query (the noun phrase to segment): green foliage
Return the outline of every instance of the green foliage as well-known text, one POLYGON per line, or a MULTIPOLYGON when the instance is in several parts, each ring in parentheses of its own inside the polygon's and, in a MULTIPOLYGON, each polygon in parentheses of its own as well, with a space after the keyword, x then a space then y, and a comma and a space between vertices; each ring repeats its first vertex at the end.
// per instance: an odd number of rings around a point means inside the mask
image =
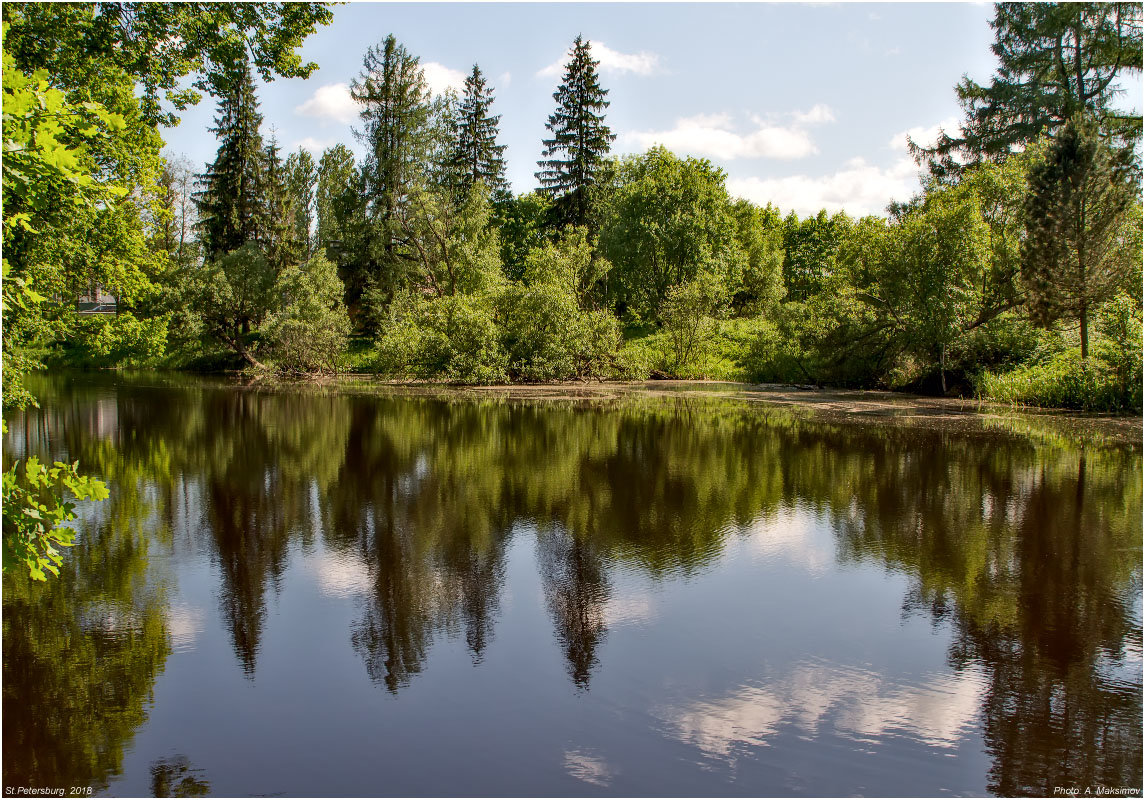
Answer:
POLYGON ((515 284, 506 289, 498 300, 511 378, 527 382, 581 379, 607 375, 619 342, 619 326, 614 316, 605 311, 580 309, 573 294, 551 283, 527 285, 515 284))
POLYGON ((1041 333, 1041 339, 1021 364, 1007 370, 987 371, 981 375, 978 386, 979 394, 984 398, 1023 405, 1079 409, 1089 411, 1140 411, 1142 407, 1142 314, 1140 305, 1130 296, 1121 294, 1098 309, 1096 321, 1097 335, 1093 357, 1081 359, 1076 336, 1069 345, 1053 333, 1041 333))
POLYGON ((985 399, 1021 405, 1074 409, 1086 411, 1118 411, 1141 406, 1139 382, 1135 397, 1126 393, 1125 388, 1116 375, 1094 363, 1092 359, 1081 359, 1078 352, 1070 350, 1047 363, 1026 366, 1004 374, 983 373, 979 389, 981 396, 985 399))
POLYGON ((512 283, 501 294, 497 301, 512 378, 529 381, 582 379, 606 374, 619 343, 618 323, 610 312, 587 309, 587 295, 592 286, 607 272, 608 264, 595 257, 583 229, 570 229, 558 243, 544 245, 531 251, 526 258, 523 283, 512 283))
POLYGON ((892 365, 893 348, 887 324, 859 290, 836 275, 829 288, 805 301, 785 303, 763 328, 743 357, 743 369, 754 381, 802 384, 856 386, 882 386, 892 365))
POLYGON ((978 319, 978 293, 983 285, 980 278, 988 269, 988 229, 975 202, 949 202, 937 193, 920 211, 909 215, 896 230, 891 259, 877 277, 879 299, 892 318, 908 349, 939 365, 942 393, 946 392, 946 365, 949 348, 959 335, 978 319))
POLYGON ((202 266, 195 278, 195 302, 206 333, 229 347, 248 362, 257 366, 258 362, 248 348, 247 335, 259 326, 279 301, 278 285, 279 275, 256 245, 248 244, 202 266))
POLYGON ((407 293, 400 294, 391 307, 391 318, 378 340, 379 363, 383 372, 417 378, 442 380, 468 384, 484 384, 505 382, 507 376, 508 360, 502 344, 491 301, 486 295, 447 295, 431 298, 407 293))
POLYGON ((1142 406, 1142 312, 1140 304, 1127 295, 1121 294, 1106 304, 1099 312, 1096 325, 1099 336, 1095 348, 1095 354, 1123 398, 1126 407, 1140 410, 1142 406))
POLYGON ((932 175, 945 182, 956 182, 967 165, 988 161, 1001 161, 1047 134, 1054 137, 1075 114, 1082 113, 1096 119, 1104 132, 1132 142, 1141 139, 1141 115, 1114 110, 1109 104, 1122 90, 1117 81, 1124 72, 1140 72, 1142 61, 1141 4, 1129 2, 1089 3, 1004 3, 995 4, 993 51, 1000 63, 989 86, 982 86, 965 76, 955 90, 966 117, 955 136, 941 134, 934 149, 910 145, 917 160, 927 163, 932 175))
POLYGON ((510 280, 523 280, 527 255, 534 249, 540 247, 551 240, 548 226, 553 210, 552 202, 543 192, 535 191, 500 201, 495 207, 500 236, 503 271, 510 280))
POLYGON ((357 172, 352 151, 345 145, 339 144, 325 150, 318 163, 316 183, 316 202, 317 246, 325 251, 326 257, 341 267, 347 254, 353 249, 350 245, 354 237, 356 219, 361 213, 362 195, 359 184, 360 177, 357 172))
POLYGON ((671 344, 670 372, 675 375, 705 351, 716 330, 716 317, 720 315, 727 302, 726 289, 719 277, 705 271, 684 283, 674 286, 668 291, 663 310, 664 330, 671 344))
POLYGON ((849 230, 851 223, 850 219, 842 212, 829 217, 826 210, 821 210, 818 215, 802 220, 792 211, 784 221, 783 240, 784 251, 783 278, 787 299, 795 301, 803 301, 823 290, 824 281, 834 273, 839 246, 849 230))
POLYGON ((381 44, 369 48, 364 58, 362 71, 351 85, 351 95, 361 106, 362 131, 360 136, 366 147, 366 157, 362 167, 362 194, 364 218, 354 252, 344 268, 345 279, 351 290, 351 300, 356 300, 370 278, 388 300, 406 286, 412 255, 402 232, 403 217, 407 210, 410 193, 423 186, 432 167, 429 156, 437 138, 433 126, 434 108, 419 60, 390 34, 381 44))
POLYGON ((680 159, 664 148, 655 148, 640 156, 631 157, 619 164, 616 189, 609 193, 600 235, 600 249, 614 266, 610 280, 610 294, 636 320, 659 321, 670 289, 695 277, 703 269, 719 276, 729 288, 739 283, 744 257, 737 238, 740 228, 724 184, 725 174, 705 159, 680 159))
POLYGON ((168 337, 169 317, 165 316, 139 318, 127 311, 112 315, 90 315, 76 320, 74 331, 68 337, 68 344, 75 350, 73 357, 86 365, 97 366, 140 365, 154 362, 166 353, 168 337))
POLYGON ((245 5, 223 2, 156 4, 143 1, 109 4, 60 4, 15 3, 4 6, 4 21, 11 24, 10 46, 21 69, 46 68, 62 85, 96 88, 123 75, 141 86, 143 119, 149 127, 177 124, 176 114, 164 112, 160 104, 165 98, 178 112, 199 101, 202 91, 218 96, 226 93, 239 78, 248 52, 263 81, 271 81, 277 76, 306 78, 318 65, 312 62, 303 62, 296 51, 317 26, 329 24, 333 14, 326 3, 284 3, 245 5))
MULTIPOLYGON (((29 75, 18 69, 10 49, 11 38, 5 21, 3 88, 4 329, 4 407, 27 405, 32 398, 21 386, 21 376, 36 364, 19 350, 34 341, 67 338, 75 331, 71 299, 95 284, 114 288, 126 304, 144 300, 154 289, 147 274, 155 272, 162 260, 152 253, 145 238, 139 206, 128 198, 128 182, 133 176, 107 167, 109 159, 124 157, 129 115, 112 113, 103 104, 89 100, 72 102, 63 90, 51 87, 47 70, 39 69, 29 75)), ((133 347, 131 342, 114 343, 104 336, 102 342, 107 350, 133 347)))
POLYGON ((44 214, 64 217, 76 208, 123 196, 127 190, 112 183, 98 181, 91 173, 91 148, 125 127, 124 116, 109 112, 102 104, 94 102, 72 103, 62 90, 50 87, 48 71, 41 69, 28 75, 18 69, 8 46, 8 26, 4 23, 5 46, 3 57, 3 172, 4 232, 6 237, 17 228, 35 233, 35 226, 44 224, 44 214))
POLYGON ((1029 306, 1033 320, 1046 326, 1063 317, 1078 321, 1082 359, 1088 356, 1088 315, 1127 283, 1127 276, 1140 268, 1141 252, 1123 247, 1124 222, 1140 198, 1140 175, 1133 150, 1113 147, 1101 137, 1096 121, 1079 115, 1069 120, 1030 173, 1026 209, 1028 234, 1022 246, 1022 278, 1030 294, 1029 306))
POLYGON ((610 104, 605 98, 609 92, 600 86, 597 70, 600 62, 591 57, 591 43, 577 35, 561 83, 553 95, 558 107, 549 117, 546 126, 552 136, 543 140, 544 148, 536 176, 543 192, 553 200, 558 227, 565 225, 583 226, 590 223, 591 193, 603 161, 616 137, 604 122, 604 112, 610 104))
MULTIPOLYGON (((2 386, 4 410, 36 405, 35 399, 24 385, 24 376, 39 364, 14 348, 10 327, 3 338, 3 375, 2 386)), ((10 311, 18 309, 28 311, 29 307, 44 301, 43 296, 34 291, 29 280, 11 275, 11 267, 5 258, 2 263, 2 280, 0 280, 0 307, 7 327, 10 311)))
POLYGON ((455 204, 454 199, 435 192, 417 191, 411 194, 408 209, 401 221, 401 230, 414 253, 413 264, 409 269, 411 285, 417 290, 437 296, 474 293, 488 290, 501 280, 500 250, 497 233, 490 225, 491 210, 486 189, 480 182, 472 188, 461 203, 455 204))
POLYGON ((471 73, 467 76, 453 122, 454 129, 448 160, 455 180, 454 191, 455 202, 464 203, 474 187, 481 183, 497 196, 508 193, 508 184, 505 176, 504 145, 498 145, 500 115, 490 115, 490 109, 494 99, 492 87, 487 86, 485 78, 478 65, 474 64, 471 73))
MULTIPOLYGON (((168 266, 177 274, 196 261, 199 254, 199 243, 194 233, 197 222, 197 211, 193 198, 196 177, 191 163, 185 156, 177 157, 166 156, 154 190, 155 200, 149 209, 148 230, 151 248, 167 253, 168 266)), ((172 288, 171 274, 160 278, 165 287, 172 288)))
POLYGON ((732 210, 737 226, 737 242, 742 252, 743 264, 738 286, 733 282, 731 287, 735 293, 734 304, 738 309, 751 313, 764 313, 774 308, 783 298, 786 291, 783 278, 784 249, 783 240, 783 224, 778 211, 769 204, 764 208, 760 208, 741 198, 733 204, 732 210))
POLYGON ((315 195, 318 177, 318 169, 310 152, 301 146, 296 152, 287 157, 284 166, 285 177, 284 182, 293 206, 295 227, 294 238, 299 245, 301 258, 309 260, 316 248, 315 231, 315 222, 316 206, 315 195))
POLYGON ((33 580, 46 581, 45 570, 58 577, 62 556, 58 547, 70 547, 74 543, 75 531, 63 525, 76 518, 74 502, 65 499, 68 493, 79 499, 105 500, 109 492, 103 482, 78 474, 78 463, 66 464, 57 461, 49 468, 33 456, 26 459, 22 468, 18 462, 3 474, 3 571, 19 567, 26 568, 33 580))
POLYGON ((205 258, 210 260, 261 239, 266 222, 270 222, 271 213, 267 205, 268 196, 267 175, 268 161, 260 131, 262 121, 250 66, 244 62, 240 80, 220 99, 214 128, 209 129, 220 141, 216 156, 203 175, 199 176, 202 189, 195 195, 205 258))
POLYGON ((288 374, 302 374, 336 371, 339 356, 346 350, 350 328, 350 322, 343 303, 344 287, 333 264, 319 253, 302 265, 289 267, 280 277, 276 291, 283 305, 282 309, 271 314, 263 330, 264 339, 268 344, 277 369, 288 374))

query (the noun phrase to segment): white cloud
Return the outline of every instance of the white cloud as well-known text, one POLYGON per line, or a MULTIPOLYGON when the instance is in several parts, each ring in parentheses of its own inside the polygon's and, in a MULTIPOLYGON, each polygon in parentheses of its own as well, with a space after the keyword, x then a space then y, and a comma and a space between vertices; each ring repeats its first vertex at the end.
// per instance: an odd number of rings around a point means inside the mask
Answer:
POLYGON ((729 179, 727 185, 730 194, 746 198, 759 205, 771 202, 784 211, 794 210, 802 216, 815 213, 824 208, 832 213, 842 210, 853 216, 882 215, 890 199, 906 200, 918 190, 918 168, 910 158, 903 156, 887 167, 877 167, 858 157, 847 163, 843 169, 824 176, 797 175, 780 178, 763 179, 756 177, 729 179))
POLYGON ((165 614, 168 630, 171 637, 172 648, 176 652, 185 652, 195 649, 196 641, 204 626, 205 615, 202 609, 184 604, 167 607, 165 614))
POLYGON ((748 543, 750 552, 768 562, 783 561, 790 565, 803 569, 815 576, 823 575, 834 562, 834 542, 824 537, 824 527, 816 517, 807 512, 799 510, 789 510, 758 518, 750 526, 748 543))
POLYGON ((731 160, 739 158, 772 158, 786 160, 803 158, 819 152, 805 126, 833 121, 834 115, 829 107, 819 104, 804 112, 791 112, 792 124, 785 125, 759 117, 751 118, 757 128, 747 133, 736 132, 730 114, 701 115, 678 119, 674 128, 662 131, 638 131, 627 134, 624 140, 642 149, 659 144, 677 152, 731 160))
POLYGON ((338 143, 338 139, 320 139, 308 136, 293 141, 291 145, 292 150, 299 148, 305 149, 316 155, 319 155, 328 148, 338 143))
POLYGON ((955 118, 948 118, 932 126, 918 126, 896 133, 888 142, 888 147, 906 153, 908 136, 914 140, 916 144, 929 148, 935 144, 940 131, 944 131, 948 133, 957 133, 959 126, 959 121, 955 118))
POLYGON ((349 87, 346 83, 338 83, 319 87, 308 100, 296 107, 295 112, 304 116, 315 117, 325 121, 332 119, 342 123, 350 123, 356 119, 359 111, 358 105, 351 97, 349 87))
MULTIPOLYGON (((660 56, 647 50, 636 53, 623 53, 609 48, 601 41, 590 41, 590 47, 593 57, 599 61, 601 70, 616 73, 630 72, 642 76, 652 75, 658 71, 660 66, 660 56)), ((538 77, 554 77, 563 75, 565 66, 568 60, 568 53, 537 72, 538 77)))
POLYGON ((466 76, 463 72, 449 68, 437 62, 427 62, 423 66, 426 83, 432 93, 436 95, 443 94, 446 90, 453 89, 460 92, 463 88, 466 76))
POLYGON ((499 75, 497 83, 497 88, 504 88, 509 86, 511 82, 512 77, 511 72, 507 71, 499 75))
POLYGON ((808 125, 815 124, 820 124, 835 121, 834 113, 826 104, 815 104, 810 110, 803 112, 797 111, 792 113, 792 117, 796 123, 808 125))

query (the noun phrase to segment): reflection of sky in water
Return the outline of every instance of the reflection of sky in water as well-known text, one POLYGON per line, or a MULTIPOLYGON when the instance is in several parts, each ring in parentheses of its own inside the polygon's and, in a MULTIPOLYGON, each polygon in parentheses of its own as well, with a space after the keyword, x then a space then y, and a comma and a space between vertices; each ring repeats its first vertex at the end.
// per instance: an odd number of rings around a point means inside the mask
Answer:
POLYGON ((583 749, 575 749, 564 752, 564 766, 569 775, 587 783, 607 788, 612 778, 612 771, 607 764, 604 759, 583 749))
POLYGON ((608 626, 617 626, 646 623, 654 619, 657 615, 652 594, 628 590, 622 593, 618 592, 608 599, 603 615, 604 621, 608 626))
POLYGON ((752 557, 769 562, 779 561, 789 566, 797 567, 815 576, 823 575, 835 565, 833 541, 823 535, 823 526, 808 510, 786 507, 770 515, 765 515, 752 522, 746 529, 752 557))
POLYGON ((177 652, 185 652, 195 649, 196 641, 203 630, 205 613, 202 609, 184 604, 178 604, 167 607, 165 611, 166 624, 171 641, 172 651, 177 652))
MULTIPOLYGON (((138 634, 147 610, 162 602, 162 629, 172 651, 139 686, 145 716, 129 739, 111 791, 132 797, 147 794, 156 764, 176 779, 192 767, 220 794, 411 795, 681 794, 987 794, 996 765, 1018 774, 1014 787, 1039 786, 1044 764, 1028 756, 1042 740, 1078 752, 1098 725, 1140 738, 1140 569, 1105 588, 1112 552, 1056 579, 1054 596, 1101 596, 1105 605, 1050 608, 1082 630, 1107 621, 1104 639, 1055 641, 1039 616, 1000 634, 960 607, 959 581, 986 580, 974 597, 1004 606, 1049 553, 1077 542, 1083 554, 1099 549, 1110 535, 1102 528, 1071 539, 1072 516, 1051 513, 1080 494, 1071 454, 1008 446, 984 467, 981 448, 952 440, 866 438, 856 431, 708 426, 707 417, 600 413, 438 405, 241 394, 161 403, 125 392, 119 416, 80 416, 97 443, 111 429, 142 464, 183 435, 184 417, 202 401, 202 427, 168 472, 143 475, 147 491, 130 493, 131 471, 116 472, 111 503, 80 505, 87 526, 114 526, 108 545, 150 561, 122 603, 93 580, 75 605, 81 635, 116 644, 138 634), (1060 736, 1031 702, 1011 725, 1014 703, 1042 688, 1065 695, 1076 732, 1060 736), (1055 643, 1092 673, 1064 684, 1049 661, 1024 656, 1055 643), (312 456, 265 435, 263 427, 292 436, 332 435, 312 456), (1001 573, 958 548, 977 542, 1001 573), (934 587, 947 596, 916 611, 934 587), (1112 597, 1127 610, 1102 616, 1112 597), (948 506, 915 502, 935 492, 948 506)), ((1117 474, 1140 480, 1139 454, 1123 462, 1090 460, 1089 498, 1120 491, 1117 474)), ((1108 741, 1101 749, 1132 760, 1134 745, 1108 741)), ((95 568, 115 564, 97 548, 86 554, 95 568)), ((1113 756, 1083 753, 1091 761, 1116 765, 1113 756)))
POLYGON ((935 747, 953 747, 971 729, 977 717, 986 678, 973 669, 954 675, 932 675, 915 685, 891 681, 869 670, 804 662, 792 674, 762 686, 746 686, 723 697, 658 710, 657 715, 668 724, 677 738, 699 748, 707 755, 734 760, 738 747, 768 745, 784 725, 791 725, 814 737, 826 726, 852 738, 871 741, 896 732, 935 747))
POLYGON ((370 590, 371 582, 368 568, 359 554, 352 552, 339 552, 322 548, 307 558, 307 566, 314 578, 321 593, 327 597, 344 598, 364 595, 370 590))

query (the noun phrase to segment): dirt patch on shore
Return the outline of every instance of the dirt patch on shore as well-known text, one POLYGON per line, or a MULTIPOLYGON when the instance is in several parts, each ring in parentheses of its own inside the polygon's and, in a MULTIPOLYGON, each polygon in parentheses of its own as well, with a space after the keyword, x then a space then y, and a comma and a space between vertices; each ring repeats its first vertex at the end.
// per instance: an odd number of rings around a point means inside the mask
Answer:
POLYGON ((609 404, 631 399, 707 399, 801 409, 824 421, 940 427, 946 430, 967 432, 1003 428, 1087 440, 1142 445, 1142 417, 1013 407, 1007 405, 960 398, 938 398, 870 390, 836 390, 773 384, 748 384, 712 381, 662 381, 541 384, 535 385, 452 386, 443 384, 383 381, 354 376, 337 382, 339 386, 389 394, 451 398, 467 397, 527 402, 556 402, 584 404, 609 404))

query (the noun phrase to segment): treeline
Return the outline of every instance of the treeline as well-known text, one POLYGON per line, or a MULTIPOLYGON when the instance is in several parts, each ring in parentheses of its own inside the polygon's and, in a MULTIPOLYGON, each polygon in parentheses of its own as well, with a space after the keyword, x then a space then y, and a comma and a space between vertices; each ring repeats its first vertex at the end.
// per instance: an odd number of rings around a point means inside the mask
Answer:
MULTIPOLYGON (((606 114, 609 103, 587 40, 576 38, 556 93, 534 191, 513 196, 507 184, 494 90, 475 64, 460 94, 431 95, 418 60, 391 36, 368 51, 350 93, 360 106, 361 162, 345 144, 329 148, 317 160, 304 149, 284 157, 276 141, 263 136, 250 59, 241 49, 211 90, 218 98, 216 159, 200 173, 184 161, 153 158, 114 205, 125 217, 99 236, 121 237, 102 249, 72 235, 71 249, 13 226, 35 251, 13 263, 14 274, 61 303, 12 305, 20 334, 11 355, 90 364, 152 363, 205 368, 251 367, 294 374, 346 370, 467 383, 586 379, 711 378, 901 389, 1096 409, 1141 407, 1141 276, 1140 119, 1111 109, 1118 75, 1141 67, 1141 7, 1115 4, 997 5, 994 23, 1001 63, 991 86, 966 81, 956 89, 967 116, 957 136, 943 134, 934 149, 913 148, 927 175, 921 195, 888 208, 889 219, 821 213, 804 219, 729 196, 723 171, 702 159, 680 158, 663 148, 616 158, 606 114), (119 298, 115 318, 78 318, 67 301, 97 283, 119 298), (1060 51, 1078 70, 1054 69, 1060 51)), ((13 4, 4 14, 24 25, 49 13, 13 4)), ((42 53, 27 47, 25 62, 43 63, 42 53)))

